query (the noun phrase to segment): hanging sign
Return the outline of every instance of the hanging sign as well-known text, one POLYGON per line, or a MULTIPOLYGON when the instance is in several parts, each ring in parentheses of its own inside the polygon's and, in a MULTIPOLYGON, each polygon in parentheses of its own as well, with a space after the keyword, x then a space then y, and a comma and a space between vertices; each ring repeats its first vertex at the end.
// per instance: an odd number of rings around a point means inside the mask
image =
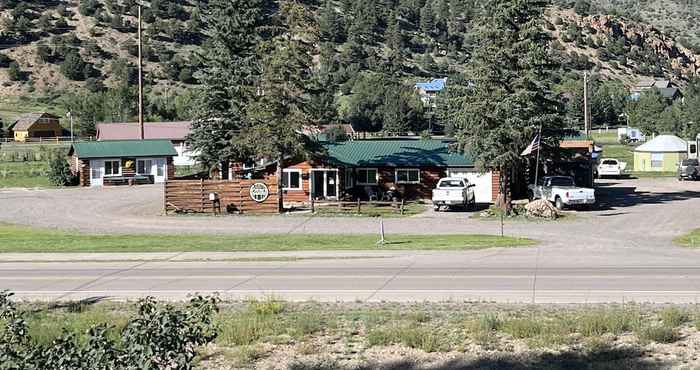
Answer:
POLYGON ((265 183, 259 182, 251 185, 249 193, 251 199, 259 203, 261 203, 268 199, 269 195, 269 191, 268 187, 265 183))

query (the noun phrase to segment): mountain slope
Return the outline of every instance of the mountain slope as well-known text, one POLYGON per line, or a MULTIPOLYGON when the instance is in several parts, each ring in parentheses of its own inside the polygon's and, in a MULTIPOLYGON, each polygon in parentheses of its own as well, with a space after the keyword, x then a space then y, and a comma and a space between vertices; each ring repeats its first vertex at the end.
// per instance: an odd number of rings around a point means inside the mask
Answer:
MULTIPOLYGON (((360 75, 369 71, 391 76, 408 85, 416 81, 445 76, 465 69, 469 62, 470 49, 477 47, 470 42, 471 23, 479 16, 480 2, 475 0, 325 0, 306 1, 318 19, 322 40, 316 60, 323 82, 333 90, 341 113, 360 75)), ((135 83, 136 0, 52 0, 34 1, 0 0, 0 94, 0 98, 55 95, 68 90, 99 91, 115 86, 120 82, 135 83)), ((607 78, 621 81, 629 85, 644 77, 664 77, 681 83, 698 72, 698 59, 687 45, 700 38, 695 20, 700 6, 689 0, 560 0, 547 16, 549 31, 558 40, 557 47, 565 56, 565 70, 570 71, 595 70, 607 78), (572 10, 585 14, 604 14, 583 17, 572 10), (671 35, 658 31, 655 27, 670 31, 671 35)), ((206 0, 144 1, 144 55, 147 87, 166 96, 196 85, 197 52, 205 41, 199 8, 206 6, 206 0)))

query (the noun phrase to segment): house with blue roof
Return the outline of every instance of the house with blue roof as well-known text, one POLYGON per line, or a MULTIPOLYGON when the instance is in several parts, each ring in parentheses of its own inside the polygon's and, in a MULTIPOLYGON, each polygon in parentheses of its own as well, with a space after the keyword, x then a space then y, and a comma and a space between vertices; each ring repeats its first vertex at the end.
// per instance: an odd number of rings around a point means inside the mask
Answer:
POLYGON ((491 172, 484 173, 478 170, 472 157, 454 150, 455 141, 444 139, 402 139, 357 140, 333 143, 322 143, 322 151, 310 159, 287 164, 283 170, 283 188, 285 205, 290 206, 306 204, 312 200, 339 199, 380 199, 389 189, 394 188, 406 199, 431 199, 433 189, 441 177, 465 177, 475 186, 476 200, 480 203, 491 203, 497 198, 499 187, 499 176, 491 172))
POLYGON ((447 84, 447 78, 443 78, 439 79, 434 79, 428 82, 420 82, 415 84, 415 88, 418 93, 421 97, 421 99, 425 105, 434 105, 433 100, 437 94, 445 89, 447 84))

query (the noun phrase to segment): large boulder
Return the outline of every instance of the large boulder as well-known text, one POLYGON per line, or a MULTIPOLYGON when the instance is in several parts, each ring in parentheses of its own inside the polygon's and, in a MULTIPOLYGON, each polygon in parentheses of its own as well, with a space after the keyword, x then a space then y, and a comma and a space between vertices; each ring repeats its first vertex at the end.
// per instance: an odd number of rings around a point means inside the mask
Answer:
POLYGON ((554 219, 558 218, 559 216, 558 210, 556 208, 552 203, 547 200, 542 199, 538 199, 527 204, 525 207, 528 217, 554 219))

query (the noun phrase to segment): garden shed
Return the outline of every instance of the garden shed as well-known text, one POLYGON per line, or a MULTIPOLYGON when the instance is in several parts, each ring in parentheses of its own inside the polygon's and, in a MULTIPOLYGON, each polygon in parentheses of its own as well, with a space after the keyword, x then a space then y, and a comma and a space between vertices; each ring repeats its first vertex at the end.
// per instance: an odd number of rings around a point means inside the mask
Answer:
POLYGON ((677 170, 678 163, 682 160, 687 158, 688 148, 688 142, 674 135, 660 135, 635 149, 634 154, 634 171, 645 172, 671 172, 677 170))

